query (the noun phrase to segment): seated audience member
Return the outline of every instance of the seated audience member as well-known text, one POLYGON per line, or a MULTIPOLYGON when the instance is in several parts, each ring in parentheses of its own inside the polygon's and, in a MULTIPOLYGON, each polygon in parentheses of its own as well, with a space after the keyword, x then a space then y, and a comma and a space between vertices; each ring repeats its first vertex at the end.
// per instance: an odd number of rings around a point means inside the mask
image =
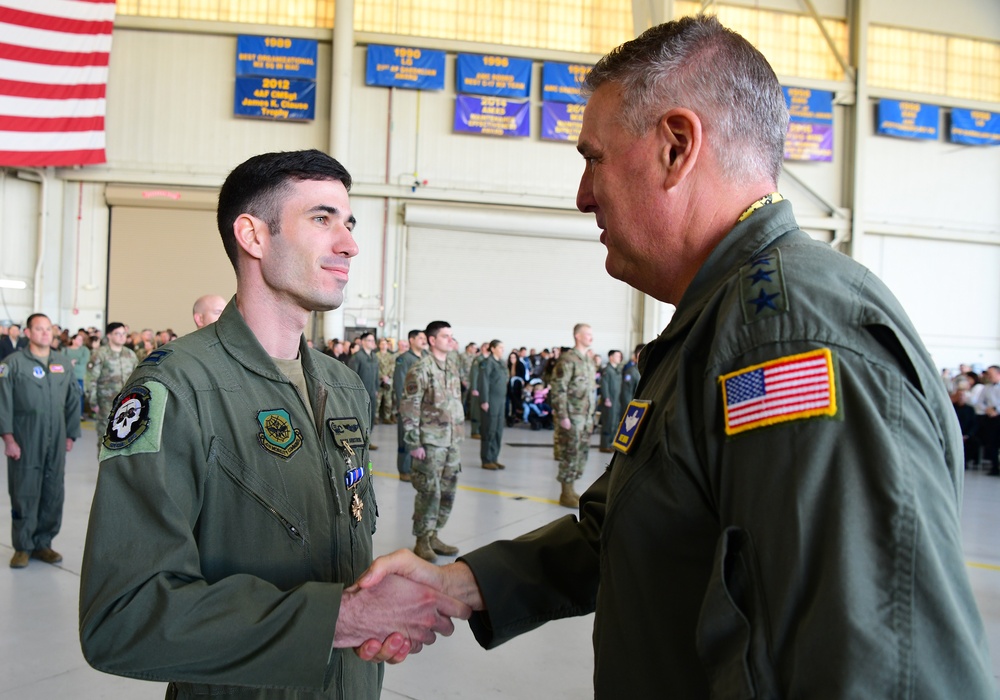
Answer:
POLYGON ((972 405, 967 402, 969 386, 969 379, 963 375, 958 375, 954 381, 951 396, 962 434, 966 469, 972 461, 978 465, 979 451, 981 444, 978 438, 978 423, 979 419, 972 405))

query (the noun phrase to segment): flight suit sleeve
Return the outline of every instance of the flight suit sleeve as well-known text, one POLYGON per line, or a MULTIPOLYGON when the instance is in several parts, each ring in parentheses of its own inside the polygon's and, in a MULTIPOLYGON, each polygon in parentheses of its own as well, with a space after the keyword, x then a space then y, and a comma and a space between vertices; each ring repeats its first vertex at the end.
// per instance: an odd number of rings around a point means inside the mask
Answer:
POLYGON ((909 381, 909 368, 875 343, 831 346, 834 414, 806 417, 725 434, 736 420, 726 413, 719 380, 724 374, 815 350, 816 344, 780 342, 757 347, 704 378, 704 406, 690 405, 692 418, 702 414, 709 423, 693 449, 707 456, 705 490, 717 504, 720 530, 713 567, 698 621, 697 645, 715 697, 865 697, 976 698, 995 697, 980 683, 991 662, 981 653, 986 647, 964 571, 958 517, 959 502, 946 455, 953 454, 952 435, 919 384, 909 381))
POLYGON ((479 644, 490 649, 552 620, 589 614, 595 610, 600 568, 599 558, 601 529, 604 521, 610 471, 606 471, 581 497, 580 518, 566 516, 513 540, 498 541, 460 557, 472 569, 483 598, 486 610, 472 614, 470 626, 479 644))
POLYGON ((81 578, 80 609, 80 637, 85 659, 98 670, 147 680, 251 686, 302 687, 320 691, 331 680, 335 656, 331 651, 343 585, 310 581, 285 590, 251 574, 230 575, 210 583, 203 574, 196 532, 202 527, 225 528, 225 522, 204 523, 202 508, 208 472, 226 468, 226 454, 217 450, 218 438, 203 439, 194 401, 148 379, 129 388, 130 392, 139 388, 149 392, 144 411, 136 414, 130 432, 134 434, 143 419, 148 420, 143 433, 128 445, 115 450, 104 448, 89 525, 81 578))
POLYGON ((12 374, 12 367, 7 361, 0 361, 0 435, 13 434, 13 386, 14 380, 12 374))
POLYGON ((78 440, 81 435, 80 420, 81 422, 80 397, 80 393, 78 385, 71 372, 68 378, 68 386, 63 411, 66 423, 66 434, 69 439, 78 440))

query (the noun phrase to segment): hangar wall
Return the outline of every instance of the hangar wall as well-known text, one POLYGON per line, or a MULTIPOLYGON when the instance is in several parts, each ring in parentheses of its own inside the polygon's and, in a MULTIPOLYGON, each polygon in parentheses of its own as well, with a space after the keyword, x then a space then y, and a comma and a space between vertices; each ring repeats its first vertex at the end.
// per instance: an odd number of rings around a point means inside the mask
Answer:
MULTIPOLYGON (((28 281, 26 290, 3 290, 0 317, 19 319, 41 307, 63 326, 102 325, 113 287, 135 283, 108 268, 108 242, 113 210, 105 194, 109 185, 126 184, 171 194, 201 187, 210 199, 232 166, 260 151, 327 147, 331 140, 331 37, 329 31, 121 17, 116 21, 108 95, 108 162, 105 166, 41 171, 5 171, 0 179, 0 275, 28 281), (238 119, 231 113, 236 35, 269 33, 319 39, 316 119, 306 124, 238 119)), ((361 252, 355 262, 345 304, 326 329, 373 324, 391 336, 428 320, 406 316, 406 292, 415 275, 433 275, 448 285, 448 267, 461 264, 449 256, 437 270, 429 259, 419 266, 407 258, 412 233, 404 217, 407 204, 476 210, 503 223, 508 207, 544 223, 546 212, 593 221, 573 208, 582 163, 571 144, 542 141, 538 136, 539 89, 532 89, 532 134, 524 140, 452 134, 455 52, 466 51, 533 58, 536 87, 542 60, 592 62, 597 56, 358 33, 353 51, 349 148, 338 156, 356 177, 352 197, 361 252), (448 51, 445 90, 430 92, 369 87, 364 84, 365 46, 371 42, 439 48, 448 51)), ((1000 253, 1000 150, 880 137, 865 129, 855 144, 854 128, 868 124, 880 91, 865 89, 861 109, 866 118, 855 122, 855 86, 849 81, 827 82, 779 76, 784 84, 831 90, 836 94, 834 160, 830 163, 788 163, 779 186, 812 236, 835 243, 880 274, 899 295, 940 364, 1000 359, 1000 311, 989 301, 1000 298, 1000 275, 994 274, 1000 253), (856 209, 858 236, 849 241, 849 224, 856 209)), ((813 3, 824 16, 879 23, 1000 40, 1000 6, 991 0, 956 0, 945 14, 934 0, 825 0, 813 3)), ((522 303, 525 288, 541 290, 542 298, 524 305, 545 304, 544 289, 562 273, 580 270, 568 245, 541 230, 537 247, 526 237, 524 274, 506 277, 484 267, 482 285, 461 284, 454 296, 467 306, 522 303)), ((670 307, 627 291, 627 330, 602 342, 622 348, 655 335, 670 317, 670 307)), ((186 299, 225 289, 198 289, 180 270, 168 289, 142 287, 151 299, 171 294, 186 299)), ((925 95, 892 95, 944 106, 968 106, 963 101, 925 95)), ((799 0, 774 0, 747 5, 803 12, 799 0)), ((568 330, 553 327, 551 341, 538 336, 538 344, 568 342, 568 330)), ((567 309, 567 327, 586 313, 586 299, 579 309, 567 309)), ((131 226, 136 237, 146 235, 141 220, 131 226)), ((144 319, 127 318, 133 326, 156 325, 144 319)), ((487 235, 468 222, 469 237, 487 235)), ((231 280, 232 270, 221 269, 218 278, 231 280)), ((602 269, 587 269, 585 275, 604 276, 602 269)), ((469 326, 469 334, 479 334, 485 326, 469 326)))

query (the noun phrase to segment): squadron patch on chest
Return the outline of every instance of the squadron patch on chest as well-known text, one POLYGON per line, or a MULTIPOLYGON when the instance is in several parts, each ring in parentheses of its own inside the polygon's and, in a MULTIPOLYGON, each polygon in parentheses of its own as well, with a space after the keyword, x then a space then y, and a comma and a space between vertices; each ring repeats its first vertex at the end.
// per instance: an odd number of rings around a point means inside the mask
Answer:
POLYGON ((32 372, 34 377, 40 379, 44 378, 45 374, 45 370, 39 366, 35 366, 32 372))
POLYGON ((621 453, 628 454, 637 440, 640 429, 646 417, 652 410, 652 402, 647 400, 632 399, 626 408, 612 446, 621 453))
POLYGON ((828 348, 783 357, 767 362, 747 367, 719 377, 722 393, 726 435, 732 435, 760 427, 789 421, 837 414, 836 378, 832 353, 828 348))
POLYGON ((295 429, 292 425, 289 413, 284 409, 260 410, 256 416, 263 432, 258 434, 258 441, 264 449, 285 459, 289 459, 302 445, 301 430, 295 429))

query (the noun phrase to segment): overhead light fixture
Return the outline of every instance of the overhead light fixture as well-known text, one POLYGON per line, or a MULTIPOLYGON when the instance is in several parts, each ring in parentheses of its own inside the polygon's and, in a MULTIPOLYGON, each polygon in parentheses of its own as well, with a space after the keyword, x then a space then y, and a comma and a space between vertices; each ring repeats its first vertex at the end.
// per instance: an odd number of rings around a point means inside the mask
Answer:
POLYGON ((21 290, 25 289, 27 285, 24 281, 16 280, 4 279, 0 279, 0 288, 18 289, 21 290))

